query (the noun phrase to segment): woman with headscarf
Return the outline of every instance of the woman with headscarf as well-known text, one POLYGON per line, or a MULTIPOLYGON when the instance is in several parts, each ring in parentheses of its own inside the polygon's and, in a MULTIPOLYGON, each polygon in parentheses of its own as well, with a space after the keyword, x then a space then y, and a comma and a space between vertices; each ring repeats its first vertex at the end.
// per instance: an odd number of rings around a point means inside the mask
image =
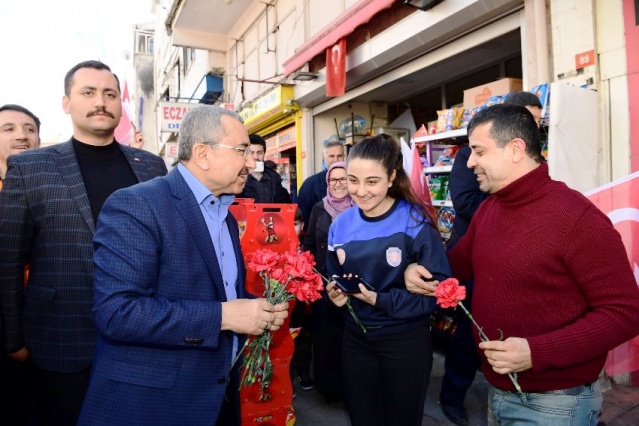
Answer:
MULTIPOLYGON (((324 299, 320 299, 313 305, 312 322, 313 367, 316 390, 322 394, 327 403, 340 401, 343 397, 343 388, 341 366, 341 350, 344 321, 340 309, 324 299)), ((329 168, 326 179, 328 184, 327 195, 313 207, 310 217, 305 240, 305 249, 311 252, 315 258, 317 271, 325 277, 329 277, 326 266, 328 231, 333 220, 345 210, 355 205, 348 191, 347 184, 346 162, 338 161, 329 168)))

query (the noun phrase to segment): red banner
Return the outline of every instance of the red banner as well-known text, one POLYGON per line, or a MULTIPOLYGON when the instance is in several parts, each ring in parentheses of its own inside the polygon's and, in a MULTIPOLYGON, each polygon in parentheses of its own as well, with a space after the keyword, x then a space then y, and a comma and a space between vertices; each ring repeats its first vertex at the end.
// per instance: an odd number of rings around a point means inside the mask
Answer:
POLYGON ((331 97, 342 96, 345 92, 346 74, 346 39, 341 39, 333 47, 326 49, 326 96, 331 97))
POLYGON ((124 145, 130 145, 134 134, 134 129, 132 120, 133 118, 130 107, 130 100, 127 82, 125 81, 121 98, 122 108, 122 114, 119 123, 114 132, 115 139, 120 143, 124 145))
POLYGON ((433 207, 427 180, 424 177, 422 164, 418 150, 417 145, 413 140, 418 137, 425 136, 428 134, 424 125, 422 125, 413 136, 411 143, 411 151, 410 155, 412 156, 411 169, 406 171, 411 183, 412 188, 415 193, 428 207, 430 212, 435 216, 437 216, 436 212, 433 207))
MULTIPOLYGON (((615 227, 621 235, 626 248, 629 260, 634 272, 635 278, 639 284, 639 171, 626 177, 596 189, 585 194, 593 203, 609 217, 615 227)), ((639 370, 639 336, 614 349, 609 353, 605 368, 608 375, 614 375, 623 374, 639 370)))

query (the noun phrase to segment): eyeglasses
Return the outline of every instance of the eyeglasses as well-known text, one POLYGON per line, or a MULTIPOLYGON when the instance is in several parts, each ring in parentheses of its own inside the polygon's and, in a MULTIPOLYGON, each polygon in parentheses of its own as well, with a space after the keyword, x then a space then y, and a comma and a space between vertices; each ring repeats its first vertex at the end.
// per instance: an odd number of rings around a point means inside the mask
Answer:
POLYGON ((204 144, 212 146, 216 146, 234 150, 235 151, 242 154, 245 160, 249 157, 251 152, 250 145, 246 145, 230 146, 222 144, 210 142, 201 142, 204 144))
POLYGON ((338 183, 342 185, 345 185, 347 182, 347 178, 345 177, 341 178, 337 178, 339 179, 331 178, 329 179, 329 183, 331 186, 335 186, 338 183))

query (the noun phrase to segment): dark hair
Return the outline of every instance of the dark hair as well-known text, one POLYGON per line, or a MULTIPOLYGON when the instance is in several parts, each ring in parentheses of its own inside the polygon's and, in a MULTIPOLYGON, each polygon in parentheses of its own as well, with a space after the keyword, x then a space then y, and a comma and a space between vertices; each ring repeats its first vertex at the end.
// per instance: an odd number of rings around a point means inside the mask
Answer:
POLYGON ((392 185, 388 190, 388 195, 395 199, 399 199, 404 200, 410 203, 413 209, 417 210, 421 217, 427 219, 432 226, 436 226, 435 219, 425 203, 419 199, 413 190, 410 180, 403 167, 403 158, 399 143, 391 136, 383 133, 378 135, 364 138, 350 149, 347 159, 347 163, 357 158, 377 161, 382 165, 386 171, 388 179, 395 170, 396 174, 395 179, 392 185))
POLYGON ((277 163, 271 160, 265 160, 264 162, 264 166, 274 171, 277 171, 277 163))
POLYGON ((39 134, 41 123, 40 119, 33 113, 27 109, 19 105, 15 104, 6 104, 0 108, 0 112, 5 111, 14 111, 22 113, 28 116, 34 120, 38 132, 39 134))
POLYGON ((296 209, 294 217, 294 221, 302 222, 304 221, 303 212, 299 206, 296 209))
POLYGON ((118 90, 120 90, 120 83, 118 78, 116 74, 111 71, 110 67, 103 63, 99 61, 94 60, 90 60, 79 63, 70 69, 65 76, 64 81, 64 86, 65 96, 69 97, 74 75, 79 69, 85 68, 89 68, 99 70, 105 70, 111 72, 115 78, 118 86, 118 90))
POLYGON ((504 101, 504 104, 508 104, 520 106, 525 107, 536 107, 542 110, 542 105, 539 98, 533 93, 524 91, 518 92, 513 92, 507 95, 504 101))
POLYGON ((266 141, 260 135, 254 134, 250 134, 249 136, 249 140, 251 145, 261 145, 263 148, 265 152, 266 150, 266 141))
POLYGON ((526 154, 540 164, 543 160, 541 153, 541 148, 540 133, 534 118, 528 109, 522 106, 512 105, 503 103, 491 106, 475 114, 468 126, 467 131, 468 137, 472 134, 476 127, 485 124, 492 123, 489 133, 490 137, 494 139, 498 147, 503 148, 507 143, 516 138, 522 139, 526 145, 526 154))

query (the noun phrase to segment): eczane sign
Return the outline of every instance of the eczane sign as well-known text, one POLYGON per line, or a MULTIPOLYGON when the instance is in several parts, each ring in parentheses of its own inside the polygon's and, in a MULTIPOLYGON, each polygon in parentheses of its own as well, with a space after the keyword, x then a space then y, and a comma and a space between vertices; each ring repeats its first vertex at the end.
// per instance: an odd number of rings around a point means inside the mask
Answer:
POLYGON ((163 101, 160 104, 160 109, 161 131, 164 132, 178 132, 185 115, 194 107, 199 104, 195 104, 163 101))

